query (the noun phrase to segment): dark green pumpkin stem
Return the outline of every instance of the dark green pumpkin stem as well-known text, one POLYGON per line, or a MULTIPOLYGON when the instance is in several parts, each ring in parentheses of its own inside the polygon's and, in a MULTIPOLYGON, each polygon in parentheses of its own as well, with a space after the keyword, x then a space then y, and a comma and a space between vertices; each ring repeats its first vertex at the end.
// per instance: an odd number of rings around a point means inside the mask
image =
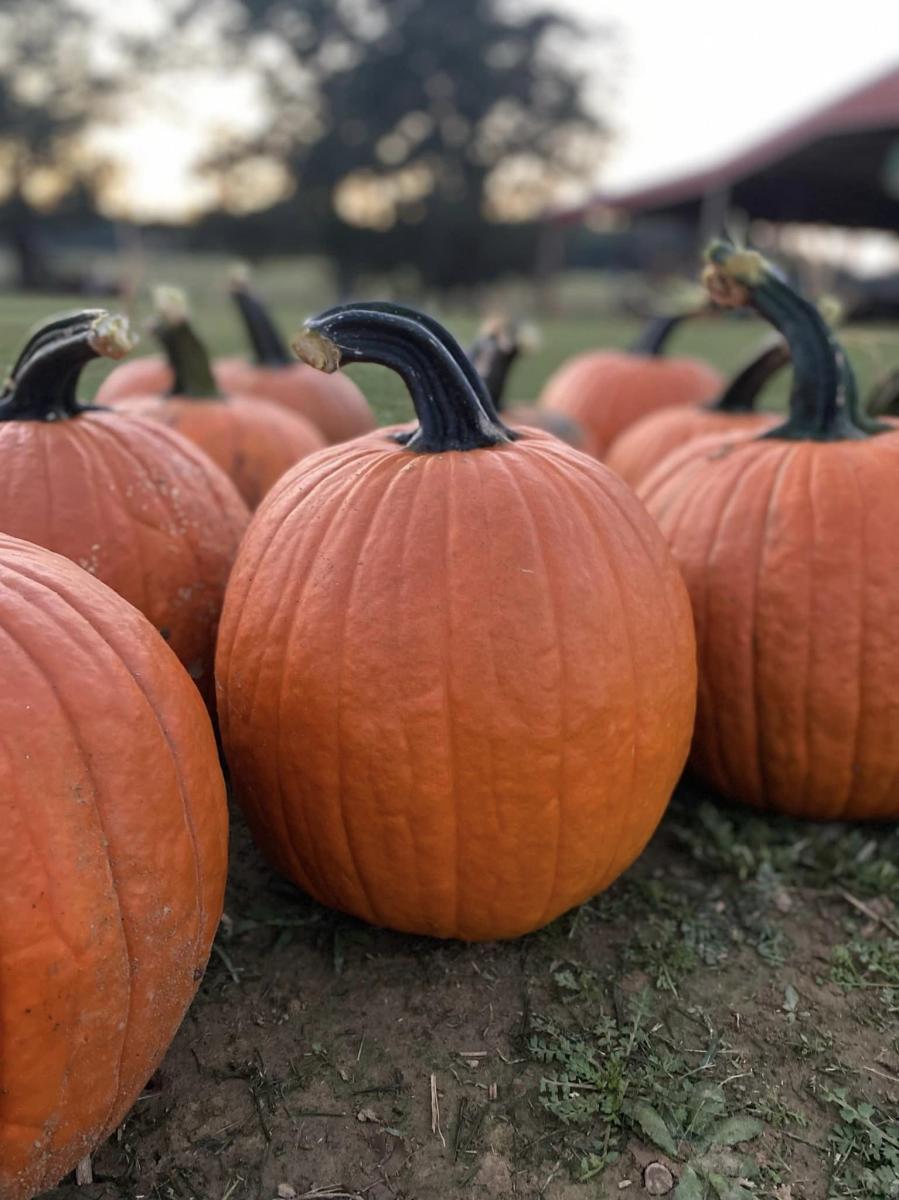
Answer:
POLYGON ((438 453, 501 446, 513 438, 497 418, 486 387, 451 334, 431 318, 407 308, 380 303, 361 303, 339 306, 308 320, 293 342, 293 349, 304 363, 329 373, 337 370, 344 361, 377 363, 395 371, 403 380, 411 396, 420 426, 405 445, 407 449, 421 453, 438 453))
POLYGON ((676 329, 686 317, 693 314, 681 313, 662 316, 656 316, 649 319, 640 335, 630 347, 630 353, 641 356, 652 357, 662 356, 668 341, 676 329))
POLYGON ((791 361, 789 345, 781 338, 777 337, 754 355, 752 359, 733 377, 719 397, 705 406, 707 410, 728 413, 751 413, 755 411, 758 398, 766 384, 791 361))
POLYGON ((152 326, 153 331, 163 348, 173 375, 173 381, 168 394, 200 400, 222 399, 216 383, 207 349, 189 321, 186 298, 177 288, 159 288, 155 297, 156 317, 152 326))
POLYGON ((30 352, 19 355, 16 372, 0 397, 0 421, 13 420, 54 421, 73 417, 96 406, 81 404, 77 398, 77 388, 82 370, 87 363, 98 357, 121 358, 135 345, 126 318, 99 310, 88 310, 50 323, 29 339, 30 352))
POLYGON ((504 406, 503 397, 511 367, 519 356, 521 348, 515 329, 503 322, 489 324, 479 335, 468 350, 468 357, 486 385, 497 412, 501 412, 504 406))
POLYGON ((896 367, 874 385, 868 397, 866 404, 866 412, 873 417, 889 415, 894 416, 899 416, 899 367, 896 367))
POLYGON ((251 345, 255 362, 260 366, 278 368, 292 365, 294 361, 270 314, 260 298, 248 286, 244 279, 238 278, 231 283, 231 294, 236 304, 251 345))
POLYGON ((74 328, 88 324, 104 314, 104 310, 98 309, 77 310, 52 319, 36 328, 22 348, 16 361, 8 374, 5 390, 10 381, 14 380, 26 360, 41 347, 63 330, 70 331, 74 328))
POLYGON ((829 441, 864 438, 882 430, 859 415, 854 376, 848 358, 816 307, 799 295, 770 263, 755 251, 740 249, 726 242, 716 242, 709 248, 703 279, 713 300, 724 307, 749 307, 778 329, 789 346, 793 365, 793 380, 787 422, 759 436, 772 439, 829 441))

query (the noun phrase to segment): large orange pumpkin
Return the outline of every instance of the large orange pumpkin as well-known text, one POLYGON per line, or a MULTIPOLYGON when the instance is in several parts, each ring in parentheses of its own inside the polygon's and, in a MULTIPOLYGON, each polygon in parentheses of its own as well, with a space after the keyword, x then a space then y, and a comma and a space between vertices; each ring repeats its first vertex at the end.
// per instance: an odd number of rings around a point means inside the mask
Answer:
POLYGON ((596 440, 584 426, 566 414, 549 409, 543 409, 533 404, 506 404, 505 389, 511 367, 528 341, 527 327, 500 319, 488 321, 467 353, 484 380, 496 410, 501 415, 504 422, 513 426, 524 425, 545 430, 577 449, 598 457, 596 440))
POLYGON ((206 349, 189 322, 183 294, 174 289, 159 289, 154 330, 164 346, 174 381, 168 394, 129 397, 119 402, 118 408, 164 423, 195 443, 227 473, 250 508, 254 509, 275 481, 294 463, 326 445, 324 437, 310 421, 277 405, 250 396, 225 395, 218 389, 206 349))
POLYGON ((780 422, 777 415, 755 411, 755 407, 759 394, 772 377, 790 362, 789 346, 779 337, 761 350, 738 372, 716 400, 704 406, 679 405, 662 409, 643 418, 625 430, 613 443, 606 457, 607 466, 634 487, 660 462, 676 449, 692 440, 710 434, 726 433, 739 434, 756 432, 780 422))
POLYGON ((540 406, 563 414, 575 420, 591 432, 600 453, 604 455, 623 430, 648 414, 671 405, 694 405, 710 401, 719 394, 724 382, 720 372, 698 359, 662 356, 667 340, 683 317, 661 317, 649 323, 643 336, 630 351, 607 350, 584 353, 568 360, 549 378, 540 396, 540 406))
POLYGON ((225 474, 190 442, 158 424, 120 411, 105 411, 78 403, 76 391, 81 368, 94 357, 121 355, 129 345, 123 321, 91 312, 70 317, 33 341, 32 352, 19 360, 14 378, 0 398, 0 530, 62 553, 102 580, 142 611, 168 640, 207 697, 211 699, 214 640, 227 574, 248 518, 247 509, 225 474))
POLYGON ((0 717, 6 748, 0 767, 0 1197, 23 1200, 52 1186, 119 1124, 166 1051, 202 976, 222 907, 227 857, 227 815, 224 786, 210 722, 196 689, 154 629, 133 607, 67 560, 26 542, 0 535, 0 717))
POLYGON ((611 883, 641 851, 659 820, 684 761, 692 728, 695 680, 693 632, 686 594, 663 540, 630 489, 599 464, 538 430, 510 433, 494 419, 486 388, 450 334, 410 310, 381 304, 334 308, 309 323, 295 344, 304 360, 331 371, 341 362, 378 362, 399 372, 412 395, 420 425, 405 445, 374 435, 324 451, 287 472, 260 507, 242 545, 226 595, 217 653, 217 698, 224 745, 234 785, 257 841, 279 869, 322 902, 400 930, 470 939, 510 938, 539 926, 611 883))
POLYGON ((311 421, 321 432, 328 443, 338 443, 371 431, 376 425, 374 415, 360 389, 345 375, 328 376, 314 370, 292 357, 264 304, 240 276, 232 283, 232 293, 252 346, 255 361, 251 363, 235 359, 224 359, 217 365, 216 377, 225 391, 262 397, 285 407, 311 421))
POLYGON ((700 671, 699 700, 692 763, 699 774, 727 796, 763 808, 816 818, 889 819, 899 818, 899 641, 899 548, 894 531, 899 519, 899 436, 858 420, 851 367, 815 307, 798 296, 760 255, 719 243, 712 247, 706 278, 716 301, 749 306, 780 329, 792 349, 793 383, 788 420, 763 434, 733 441, 711 436, 673 453, 645 481, 638 491, 671 545, 693 600, 700 671))

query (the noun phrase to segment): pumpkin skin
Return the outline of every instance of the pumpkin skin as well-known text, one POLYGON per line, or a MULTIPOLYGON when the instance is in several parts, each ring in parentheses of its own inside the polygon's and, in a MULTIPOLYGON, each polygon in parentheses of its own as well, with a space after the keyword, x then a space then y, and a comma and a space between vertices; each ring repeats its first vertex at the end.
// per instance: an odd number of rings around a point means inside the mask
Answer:
POLYGON ((649 414, 667 406, 703 404, 712 400, 720 393, 724 382, 720 373, 707 363, 695 359, 660 357, 660 350, 677 319, 667 317, 649 328, 657 332, 642 339, 637 352, 613 351, 588 352, 569 359, 547 380, 539 400, 540 407, 562 413, 588 429, 603 457, 623 430, 649 414))
POLYGON ((194 443, 228 475, 249 508, 253 510, 281 475, 301 459, 325 447, 325 438, 310 422, 274 404, 244 396, 231 395, 220 399, 201 400, 180 396, 132 397, 121 402, 117 409, 161 423, 194 443))
POLYGON ((0 770, 0 1197, 23 1200, 52 1186, 121 1122, 170 1044, 202 976, 222 908, 227 862, 227 808, 214 737, 202 700, 173 655, 147 621, 120 597, 64 558, 0 534, 0 720, 10 740, 0 770))
POLYGON ((168 306, 158 313, 155 329, 168 354, 173 380, 171 393, 164 395, 129 397, 119 403, 119 409, 160 422, 197 444, 230 478, 251 510, 255 508, 275 481, 294 463, 325 446, 325 439, 312 423, 269 402, 238 395, 222 395, 218 390, 206 350, 189 323, 184 305, 172 307, 173 289, 165 289, 168 306))
POLYGON ((894 734, 899 707, 899 648, 892 633, 899 621, 899 549, 894 534, 899 512, 894 483, 899 471, 899 436, 891 431, 868 435, 853 413, 851 369, 814 308, 796 296, 758 256, 715 246, 711 283, 723 297, 733 288, 733 303, 748 303, 779 325, 793 345, 794 381, 790 420, 764 435, 725 442, 718 436, 691 443, 662 462, 637 490, 671 546, 693 600, 700 672, 697 720, 691 763, 699 775, 728 797, 762 808, 815 819, 894 819, 899 817, 899 745, 894 734))
POLYGON ((222 360, 216 371, 216 377, 222 390, 229 393, 258 396, 282 406, 310 421, 323 435, 327 443, 335 444, 372 431, 376 426, 374 415, 360 389, 345 375, 326 375, 292 359, 263 303, 240 278, 232 285, 232 293, 252 344, 256 361, 252 363, 233 359, 222 360))
POLYGON ((308 324, 299 352, 334 369, 336 345, 349 361, 378 361, 402 372, 422 422, 406 446, 375 434, 322 452, 286 473, 259 508, 240 550, 226 595, 217 653, 217 698, 223 742, 234 786, 257 842, 276 867, 321 902, 398 930, 473 940, 513 937, 544 924, 607 885, 638 855, 659 821, 687 753, 693 718, 695 671, 692 625, 683 585, 659 534, 630 490, 602 466, 541 432, 521 430, 514 442, 489 415, 487 395, 467 385, 457 356, 466 357, 444 330, 440 352, 410 309, 365 305, 332 311, 308 324))
POLYGON ((171 388, 173 381, 173 373, 165 358, 158 356, 145 356, 118 364, 99 386, 95 395, 95 404, 107 406, 115 404, 127 397, 138 395, 149 395, 166 392, 171 388))
POLYGON ((166 638, 207 699, 212 701, 214 642, 227 575, 250 514, 226 475, 192 443, 156 423, 124 412, 89 409, 58 395, 72 370, 70 356, 94 357, 89 326, 66 336, 21 370, 15 391, 0 400, 0 529, 66 556, 103 581, 140 610, 166 638), (17 416, 17 408, 28 396, 35 400, 30 415, 17 416))
POLYGON ((772 428, 783 419, 779 415, 754 411, 753 406, 761 389, 776 372, 789 363, 789 350, 780 339, 773 345, 766 347, 737 374, 719 398, 712 404, 704 406, 680 405, 663 409, 644 418, 628 428, 614 441, 606 457, 606 464, 631 486, 635 486, 674 450, 694 439, 721 433, 739 436, 772 428))

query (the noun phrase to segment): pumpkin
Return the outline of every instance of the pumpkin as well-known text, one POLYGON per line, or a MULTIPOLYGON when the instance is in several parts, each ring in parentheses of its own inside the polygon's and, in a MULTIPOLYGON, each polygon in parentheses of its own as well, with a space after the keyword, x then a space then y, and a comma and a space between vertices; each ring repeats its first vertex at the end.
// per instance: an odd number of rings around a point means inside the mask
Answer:
POLYGON ((215 375, 224 391, 263 397, 285 407, 307 419, 319 429, 328 443, 339 443, 375 429, 375 418, 361 390, 345 375, 328 376, 313 370, 292 357, 264 304, 239 274, 232 283, 232 294, 252 345, 255 363, 232 359, 221 360, 215 375))
POLYGON ((540 407, 566 415, 583 425, 595 440, 599 454, 604 455, 622 431, 643 417, 661 408, 676 405, 694 405, 710 401, 719 394, 724 382, 719 372, 707 363, 691 358, 667 358, 662 355, 667 339, 682 320, 682 316, 658 317, 649 323, 643 335, 629 351, 611 350, 588 352, 569 359, 547 380, 539 400, 540 407))
POLYGON ((692 440, 708 434, 752 432, 779 423, 776 415, 754 411, 758 395, 773 376, 790 362, 789 346, 779 337, 763 348, 738 372, 716 400, 704 406, 680 405, 662 409, 645 417, 628 428, 615 440, 606 457, 607 465, 634 487, 672 451, 692 440))
POLYGON ((98 405, 111 406, 130 396, 163 393, 171 389, 174 379, 170 366, 164 357, 147 355, 121 363, 112 370, 99 386, 94 400, 98 405))
POLYGON ((121 409, 161 422, 188 438, 208 454, 230 478, 252 510, 284 471, 302 458, 326 445, 323 435, 310 421, 277 405, 251 397, 221 394, 216 384, 207 352, 189 321, 183 292, 168 288, 157 290, 157 317, 153 327, 166 352, 174 381, 168 395, 129 397, 119 403, 121 409))
POLYGON ((225 474, 189 441, 155 423, 120 411, 107 411, 79 403, 76 393, 82 366, 98 356, 119 357, 130 347, 125 320, 94 311, 73 315, 33 340, 32 352, 21 356, 14 377, 0 397, 0 530, 65 555, 99 578, 141 610, 165 637, 210 700, 215 633, 227 574, 248 517, 247 509, 225 474))
POLYGON ((67 560, 21 540, 0 535, 0 716, 6 744, 0 772, 0 1192, 4 1200, 24 1200, 52 1186, 121 1122, 170 1044, 203 972, 222 909, 227 859, 227 807, 214 736, 199 694, 154 629, 131 605, 67 560))
POLYGON ((670 543, 691 595, 696 624, 700 674, 698 712, 692 759, 695 770, 724 795, 757 807, 804 817, 843 819, 894 819, 899 817, 899 647, 893 633, 899 623, 899 548, 894 533, 898 518, 899 435, 859 419, 851 365, 816 308, 791 289, 774 267, 756 253, 716 242, 710 250, 705 280, 716 302, 750 307, 780 330, 792 350, 793 380, 788 420, 762 434, 735 439, 711 437, 689 444, 662 462, 638 490, 670 543))
POLYGON ((610 884, 640 852, 659 821, 688 750, 695 699, 694 641, 686 593, 663 540, 630 489, 599 464, 539 430, 508 431, 494 418, 489 395, 461 348, 437 323, 399 306, 361 304, 335 308, 309 322, 294 347, 306 362, 329 371, 342 362, 377 362, 399 373, 411 394, 420 425, 403 446, 390 436, 366 436, 300 463, 277 483, 251 522, 229 582, 217 650, 217 697, 223 743, 235 790, 258 843, 278 869, 322 902, 396 930, 475 940, 512 937, 534 929, 610 884))
POLYGON ((533 338, 527 325, 515 324, 500 319, 488 321, 467 353, 485 382, 495 407, 505 422, 514 426, 523 425, 543 429, 585 453, 595 454, 597 444, 585 427, 563 413, 524 404, 507 405, 503 394, 511 366, 533 338))

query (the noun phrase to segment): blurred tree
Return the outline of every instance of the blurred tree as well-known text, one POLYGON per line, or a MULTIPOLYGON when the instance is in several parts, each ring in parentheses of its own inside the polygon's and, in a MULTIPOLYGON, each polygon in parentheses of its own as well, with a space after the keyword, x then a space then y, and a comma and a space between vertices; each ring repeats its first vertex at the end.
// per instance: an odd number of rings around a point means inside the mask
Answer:
MULTIPOLYGON (((462 287, 512 269, 528 271, 532 233, 521 225, 547 204, 561 183, 593 175, 606 130, 584 104, 582 75, 572 65, 563 40, 584 33, 555 11, 541 10, 518 16, 501 0, 276 0, 234 0, 244 11, 245 30, 236 40, 244 63, 249 40, 265 63, 272 118, 262 139, 235 147, 214 165, 224 184, 249 156, 268 155, 286 164, 297 187, 297 197, 277 210, 291 223, 292 241, 329 255, 343 291, 367 268, 415 268, 425 284, 462 287)), ((254 227, 264 241, 263 222, 244 225, 243 251, 254 227)))
POLYGON ((87 126, 97 119, 121 64, 98 55, 92 42, 89 13, 74 0, 5 0, 0 11, 0 232, 16 258, 19 286, 28 290, 56 285, 58 277, 42 249, 38 231, 38 213, 57 207, 65 199, 81 213, 91 213, 91 192, 103 167, 84 153, 82 138, 87 126))

